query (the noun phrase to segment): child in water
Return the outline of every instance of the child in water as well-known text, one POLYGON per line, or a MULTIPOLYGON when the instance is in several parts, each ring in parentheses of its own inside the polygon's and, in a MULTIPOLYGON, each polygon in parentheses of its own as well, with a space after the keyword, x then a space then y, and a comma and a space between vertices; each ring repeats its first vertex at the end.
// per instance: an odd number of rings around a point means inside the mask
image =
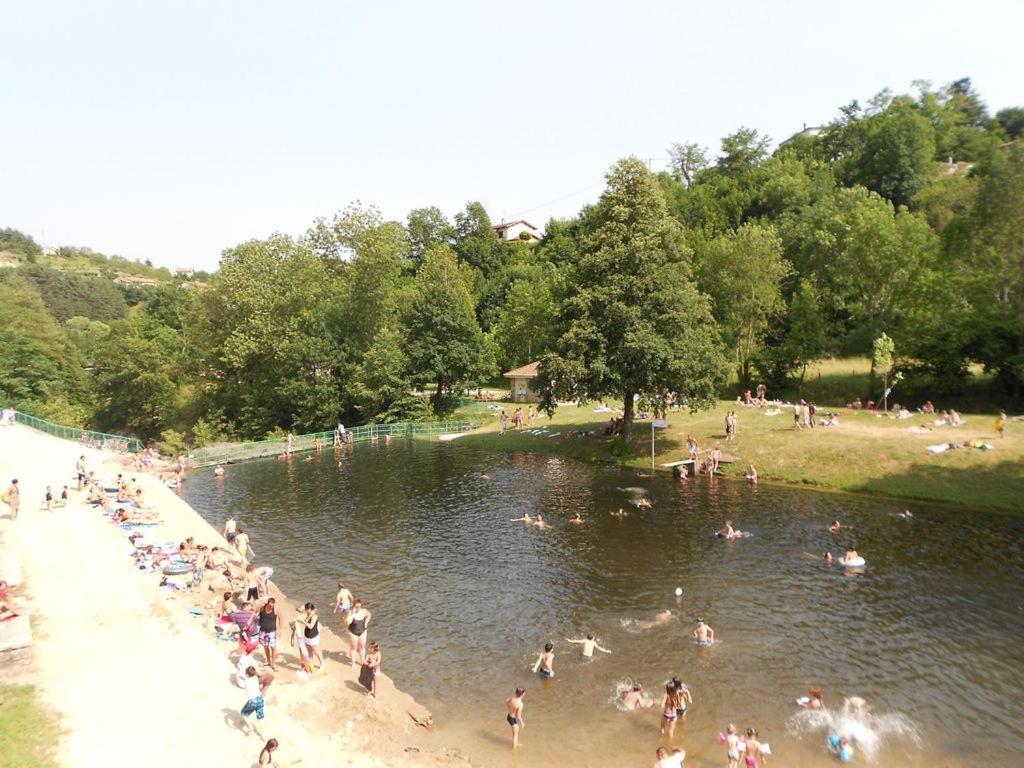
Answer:
POLYGON ((533 671, 540 674, 543 678, 551 678, 554 676, 553 665, 553 660, 554 656, 552 643, 549 642, 544 645, 544 650, 539 656, 533 667, 533 671))

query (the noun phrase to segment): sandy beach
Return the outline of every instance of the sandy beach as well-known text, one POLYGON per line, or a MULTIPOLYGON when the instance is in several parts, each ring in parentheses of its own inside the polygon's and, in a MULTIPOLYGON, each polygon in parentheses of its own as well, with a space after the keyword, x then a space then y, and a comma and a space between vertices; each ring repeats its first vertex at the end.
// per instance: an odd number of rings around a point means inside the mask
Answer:
MULTIPOLYGON (((129 556, 128 532, 116 527, 74 490, 73 469, 76 458, 85 452, 88 467, 107 480, 123 470, 119 459, 19 426, 0 428, 0 468, 4 486, 16 476, 22 489, 20 518, 11 522, 5 505, 0 508, 0 551, 18 556, 25 581, 18 591, 26 600, 34 637, 30 663, 16 670, 14 681, 37 685, 44 704, 59 715, 63 736, 58 746, 58 760, 68 768, 136 763, 152 766, 253 766, 264 742, 239 715, 244 693, 234 684, 233 644, 216 639, 211 623, 220 597, 203 585, 201 591, 176 593, 159 586, 160 574, 138 572, 129 556), (68 508, 42 509, 46 485, 52 485, 56 496, 65 483, 72 489, 68 508), (188 613, 193 607, 206 611, 200 616, 188 613)), ((282 745, 275 756, 281 765, 344 766, 467 766, 469 761, 442 746, 440 736, 429 727, 430 714, 383 677, 377 701, 366 695, 346 657, 347 644, 328 630, 323 637, 324 668, 310 680, 298 679, 297 651, 287 645, 287 631, 279 649, 279 671, 267 694, 267 716, 259 725, 265 738, 275 737, 282 745)), ((190 535, 202 544, 227 546, 220 535, 158 478, 133 472, 162 521, 152 539, 179 541, 190 535)), ((288 621, 303 596, 287 598, 274 591, 288 621)), ((330 606, 320 606, 326 629, 330 606)))

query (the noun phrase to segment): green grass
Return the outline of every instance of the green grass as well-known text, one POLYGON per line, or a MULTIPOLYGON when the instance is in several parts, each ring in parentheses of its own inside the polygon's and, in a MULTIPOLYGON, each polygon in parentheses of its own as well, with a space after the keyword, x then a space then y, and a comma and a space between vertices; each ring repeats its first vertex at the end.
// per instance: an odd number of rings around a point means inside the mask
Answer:
MULTIPOLYGON (((1024 495, 1024 422, 1010 422, 1004 440, 994 434, 994 414, 962 414, 968 424, 960 427, 936 427, 926 434, 912 434, 908 428, 933 421, 920 415, 906 421, 839 409, 840 426, 804 431, 793 430, 792 410, 769 418, 762 411, 721 400, 712 410, 692 415, 682 411, 669 414, 670 427, 656 433, 655 465, 684 458, 686 435, 691 433, 700 444, 702 456, 716 444, 735 461, 726 467, 726 475, 742 476, 748 463, 754 464, 762 480, 904 499, 950 504, 963 507, 1021 514, 1024 495), (924 447, 944 442, 960 442, 978 438, 994 445, 994 450, 961 449, 934 456, 924 447), (740 416, 736 442, 724 441, 724 416, 732 408, 740 416)), ((511 432, 499 436, 496 416, 482 418, 483 428, 459 440, 459 444, 491 449, 573 457, 584 461, 615 462, 637 467, 650 467, 650 422, 637 422, 631 446, 616 446, 602 433, 610 414, 597 414, 593 405, 560 407, 550 421, 545 415, 534 424, 562 434, 555 438, 511 432), (568 432, 596 432, 589 436, 569 437, 568 432)), ((516 406, 505 403, 509 415, 516 406)))
POLYGON ((36 690, 33 686, 0 683, 0 768, 58 768, 54 756, 60 732, 56 716, 44 709, 38 701, 36 690))

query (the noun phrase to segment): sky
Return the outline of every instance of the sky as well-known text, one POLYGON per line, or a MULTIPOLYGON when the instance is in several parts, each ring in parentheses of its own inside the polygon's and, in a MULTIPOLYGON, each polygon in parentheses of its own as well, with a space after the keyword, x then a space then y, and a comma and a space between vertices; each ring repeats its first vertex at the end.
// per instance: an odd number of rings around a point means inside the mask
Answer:
POLYGON ((847 3, 795 0, 709 2, 685 0, 467 2, 384 0, 89 2, 0 3, 0 105, 0 226, 22 229, 47 246, 78 245, 170 267, 215 268, 225 247, 278 232, 299 236, 316 220, 358 200, 379 206, 387 217, 403 220, 409 209, 435 204, 450 217, 469 200, 481 200, 494 220, 524 218, 542 227, 550 217, 572 216, 601 193, 604 172, 620 157, 634 154, 662 168, 671 143, 695 141, 717 151, 720 138, 741 126, 756 128, 778 142, 807 125, 833 120, 839 106, 889 88, 905 93, 916 79, 941 84, 969 75, 992 111, 1024 103, 1018 44, 1024 15, 1022 0, 894 0, 847 3))

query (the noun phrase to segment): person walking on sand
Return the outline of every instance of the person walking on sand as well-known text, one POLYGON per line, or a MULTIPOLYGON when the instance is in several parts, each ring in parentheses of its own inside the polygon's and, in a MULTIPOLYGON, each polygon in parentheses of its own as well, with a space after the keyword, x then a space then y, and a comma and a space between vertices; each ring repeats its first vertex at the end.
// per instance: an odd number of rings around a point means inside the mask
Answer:
POLYGON ((382 659, 378 643, 374 642, 369 644, 368 651, 365 658, 364 665, 369 671, 371 679, 370 694, 377 699, 377 686, 378 680, 381 670, 381 663, 382 659))
POLYGON ((545 644, 543 652, 540 653, 537 660, 532 668, 534 673, 538 673, 545 678, 554 678, 553 663, 554 656, 553 649, 553 644, 549 642, 545 644))
POLYGON ((611 654, 611 651, 600 646, 592 633, 587 633, 586 637, 582 639, 571 639, 567 638, 566 641, 570 643, 582 645, 582 655, 586 658, 592 658, 595 649, 607 654, 611 654))
POLYGON ((303 612, 297 616, 294 624, 299 644, 300 654, 311 664, 313 657, 317 662, 317 668, 323 667, 323 660, 319 650, 320 640, 320 633, 319 618, 313 603, 307 601, 303 608, 303 612))
POLYGON ((10 511, 10 520, 17 519, 20 506, 20 491, 17 479, 13 479, 1 498, 8 504, 10 511))
POLYGON ((352 602, 352 609, 348 615, 349 622, 347 628, 350 646, 350 656, 351 666, 355 667, 364 662, 368 638, 368 627, 372 617, 372 613, 364 608, 361 600, 357 598, 352 602))
MULTIPOLYGON (((249 666, 246 670, 246 676, 244 688, 246 699, 241 710, 241 715, 246 718, 255 713, 257 721, 263 720, 265 716, 265 693, 273 680, 273 675, 267 671, 260 676, 254 666, 249 666)), ((257 727, 256 732, 260 734, 257 727)))
POLYGON ((714 643, 715 637, 714 631, 710 626, 706 624, 703 618, 698 618, 698 624, 693 633, 693 636, 696 640, 698 645, 704 647, 709 647, 714 643))
POLYGON ((525 728, 525 720, 523 716, 525 688, 521 687, 517 687, 514 695, 506 699, 507 714, 506 719, 512 730, 512 744, 514 750, 519 747, 519 734, 521 730, 525 728))
POLYGON ((257 621, 258 625, 260 643, 265 653, 268 664, 272 670, 276 670, 276 646, 281 624, 281 616, 277 613, 275 598, 269 598, 259 612, 257 621))
POLYGON ((271 738, 266 743, 259 755, 257 763, 258 768, 277 768, 278 764, 273 757, 273 753, 278 749, 279 743, 277 739, 271 738))
POLYGON ((248 562, 248 556, 250 552, 249 543, 249 536, 241 526, 238 526, 235 538, 234 545, 243 563, 244 564, 248 562))

